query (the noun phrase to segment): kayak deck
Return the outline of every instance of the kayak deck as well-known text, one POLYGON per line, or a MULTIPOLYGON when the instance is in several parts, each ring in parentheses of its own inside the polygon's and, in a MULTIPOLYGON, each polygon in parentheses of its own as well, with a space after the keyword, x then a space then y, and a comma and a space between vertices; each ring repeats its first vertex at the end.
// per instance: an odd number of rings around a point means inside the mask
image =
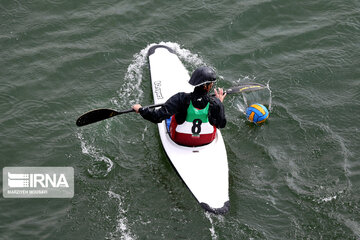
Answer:
POLYGON ((166 129, 166 125, 163 123, 159 123, 158 125, 160 137, 165 151, 173 166, 183 181, 203 208, 211 212, 218 213, 226 213, 229 207, 228 188, 228 167, 227 158, 221 157, 226 151, 222 136, 220 131, 217 131, 216 137, 210 144, 198 147, 188 147, 179 145, 172 141, 166 129))
MULTIPOLYGON (((164 149, 170 161, 180 177, 203 208, 213 213, 222 214, 226 213, 229 209, 229 205, 228 188, 229 184, 228 179, 228 167, 227 156, 225 146, 221 133, 218 129, 215 138, 210 144, 197 147, 189 147, 179 145, 172 141, 167 130, 166 121, 158 124, 160 138, 164 149)), ((179 92, 192 92, 193 88, 188 82, 190 77, 186 69, 172 49, 163 45, 155 45, 149 49, 148 53, 153 94, 155 104, 163 103, 173 95, 179 92)))

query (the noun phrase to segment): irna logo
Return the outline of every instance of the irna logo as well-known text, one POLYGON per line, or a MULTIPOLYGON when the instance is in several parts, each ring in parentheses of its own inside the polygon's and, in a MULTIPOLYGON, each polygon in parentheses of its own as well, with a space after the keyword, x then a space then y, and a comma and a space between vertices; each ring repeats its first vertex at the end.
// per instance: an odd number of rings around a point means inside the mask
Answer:
POLYGON ((64 174, 52 174, 52 176, 49 174, 31 174, 33 173, 27 174, 16 174, 8 172, 8 186, 11 188, 35 188, 40 187, 44 188, 53 187, 59 188, 57 187, 69 187, 69 185, 64 174))
POLYGON ((74 194, 74 169, 71 167, 5 167, 3 170, 3 196, 6 198, 72 198, 74 194))

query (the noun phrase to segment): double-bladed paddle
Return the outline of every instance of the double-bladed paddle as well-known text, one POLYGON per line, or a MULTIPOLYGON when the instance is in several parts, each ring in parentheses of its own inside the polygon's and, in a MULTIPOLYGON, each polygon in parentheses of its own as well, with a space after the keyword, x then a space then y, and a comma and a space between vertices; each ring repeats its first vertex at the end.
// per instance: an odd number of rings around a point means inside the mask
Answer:
MULTIPOLYGON (((88 112, 79 117, 76 122, 76 125, 80 127, 110 118, 119 115, 127 113, 134 112, 134 110, 132 109, 120 111, 116 111, 111 109, 97 109, 88 112)), ((232 94, 244 92, 248 92, 255 91, 266 88, 267 87, 263 85, 258 83, 246 83, 248 84, 244 84, 230 88, 224 91, 224 93, 228 94, 232 94)), ((151 108, 160 107, 164 105, 164 103, 160 103, 162 104, 156 104, 142 107, 145 108, 151 108)), ((214 92, 209 96, 215 96, 214 92)))

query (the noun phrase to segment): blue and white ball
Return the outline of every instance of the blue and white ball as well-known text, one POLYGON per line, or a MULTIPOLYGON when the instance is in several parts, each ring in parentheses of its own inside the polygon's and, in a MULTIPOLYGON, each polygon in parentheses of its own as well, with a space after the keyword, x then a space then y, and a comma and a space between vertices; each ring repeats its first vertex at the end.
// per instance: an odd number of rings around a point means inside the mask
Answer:
POLYGON ((265 122, 266 120, 269 116, 269 112, 267 108, 264 105, 256 103, 257 104, 253 104, 247 108, 246 113, 247 119, 251 122, 258 124, 265 122))

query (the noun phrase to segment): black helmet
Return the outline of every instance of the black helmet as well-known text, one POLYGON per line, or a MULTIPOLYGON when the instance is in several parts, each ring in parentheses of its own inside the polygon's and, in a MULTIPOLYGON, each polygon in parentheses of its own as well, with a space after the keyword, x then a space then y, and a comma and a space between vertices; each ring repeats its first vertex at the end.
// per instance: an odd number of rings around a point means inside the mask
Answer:
POLYGON ((204 66, 197 68, 193 73, 189 81, 190 84, 196 87, 204 84, 216 81, 216 76, 215 72, 212 68, 204 66))

